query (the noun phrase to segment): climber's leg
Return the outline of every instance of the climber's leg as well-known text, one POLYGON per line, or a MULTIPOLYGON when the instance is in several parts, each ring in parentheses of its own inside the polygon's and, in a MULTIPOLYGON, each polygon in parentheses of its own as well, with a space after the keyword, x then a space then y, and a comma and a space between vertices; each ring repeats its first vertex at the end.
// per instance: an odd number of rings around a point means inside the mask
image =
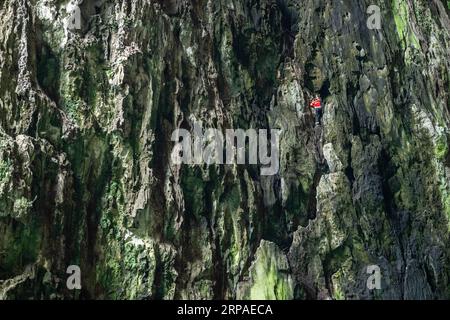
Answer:
POLYGON ((319 125, 321 122, 320 123, 321 119, 321 109, 317 108, 315 110, 315 119, 316 125, 319 125))

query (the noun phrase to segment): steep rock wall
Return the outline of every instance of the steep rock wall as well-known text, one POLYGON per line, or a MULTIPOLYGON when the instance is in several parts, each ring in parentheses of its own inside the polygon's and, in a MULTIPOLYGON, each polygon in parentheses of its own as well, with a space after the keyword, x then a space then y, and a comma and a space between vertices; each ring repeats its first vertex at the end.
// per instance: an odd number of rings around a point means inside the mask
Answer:
POLYGON ((0 298, 227 299, 269 298, 284 299, 383 299, 449 298, 449 226, 450 204, 448 135, 449 123, 449 41, 450 25, 448 4, 439 0, 328 1, 172 0, 82 1, 80 30, 69 30, 67 20, 75 2, 56 0, 1 0, 0 13, 0 298), (172 132, 179 127, 189 130, 200 120, 204 128, 270 128, 283 130, 280 142, 280 174, 261 177, 259 165, 193 166, 171 164, 172 132), (316 91, 324 101, 323 125, 316 128, 307 103, 316 91), (82 290, 73 292, 66 289, 67 266, 79 265, 82 272, 82 290), (382 290, 369 290, 366 285, 368 265, 379 265, 382 275, 382 290), (373 3, 382 8, 381 30, 368 30, 366 9, 373 3))

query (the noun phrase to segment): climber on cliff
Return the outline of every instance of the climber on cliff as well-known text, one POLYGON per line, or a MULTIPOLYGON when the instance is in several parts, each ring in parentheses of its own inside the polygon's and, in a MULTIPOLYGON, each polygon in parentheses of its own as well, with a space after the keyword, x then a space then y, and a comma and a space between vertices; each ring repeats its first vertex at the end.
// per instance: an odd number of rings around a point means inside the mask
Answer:
POLYGON ((310 104, 310 107, 314 109, 315 115, 315 119, 316 125, 320 125, 321 124, 322 110, 322 104, 321 99, 318 94, 315 97, 310 104))

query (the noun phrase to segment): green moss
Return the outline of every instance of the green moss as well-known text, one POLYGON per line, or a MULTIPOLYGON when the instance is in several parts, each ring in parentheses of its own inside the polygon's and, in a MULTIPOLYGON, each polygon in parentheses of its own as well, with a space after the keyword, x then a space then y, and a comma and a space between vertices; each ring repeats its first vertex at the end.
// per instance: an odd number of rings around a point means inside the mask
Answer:
POLYGON ((154 275, 155 259, 153 249, 142 241, 131 241, 123 243, 124 237, 128 237, 122 232, 118 232, 121 234, 118 240, 108 237, 109 248, 105 252, 103 258, 103 262, 97 266, 96 274, 99 282, 105 293, 106 297, 114 299, 138 299, 142 296, 149 296, 154 275))
POLYGON ((443 206, 444 204, 444 210, 448 219, 449 223, 448 222, 449 228, 450 231, 450 195, 446 195, 444 201, 443 206))
POLYGON ((231 190, 230 192, 225 195, 223 201, 224 199, 225 204, 231 212, 236 212, 240 206, 241 200, 241 194, 240 189, 236 186, 234 186, 231 190))
POLYGON ((435 156, 440 160, 444 160, 446 157, 448 153, 448 145, 447 138, 444 134, 437 139, 437 140, 435 144, 434 153, 435 151, 435 156))
POLYGON ((55 98, 55 94, 58 90, 60 65, 58 59, 54 54, 50 48, 44 47, 42 56, 38 56, 37 67, 37 78, 39 83, 44 90, 49 94, 55 98))
POLYGON ((187 167, 187 166, 183 168, 183 173, 181 181, 181 184, 183 188, 186 206, 186 211, 191 214, 197 217, 201 216, 203 214, 205 207, 204 208, 205 200, 205 183, 202 178, 200 171, 198 168, 187 167))
POLYGON ((333 295, 333 299, 338 300, 345 300, 345 295, 340 287, 336 287, 338 288, 335 288, 333 295))
POLYGON ((226 231, 230 231, 230 245, 226 245, 230 248, 229 250, 229 258, 231 265, 231 270, 238 272, 242 263, 245 258, 245 248, 242 247, 245 246, 245 242, 242 241, 243 235, 241 230, 242 222, 240 212, 233 212, 226 214, 225 219, 226 223, 224 228, 226 231))
POLYGON ((406 4, 401 1, 395 0, 393 2, 393 9, 394 18, 397 30, 397 32, 400 38, 403 39, 404 37, 405 32, 406 28, 406 23, 407 11, 406 4))
POLYGON ((419 41, 415 35, 408 27, 409 16, 407 2, 403 0, 393 0, 392 6, 393 10, 394 19, 398 35, 401 41, 402 48, 406 48, 408 46, 412 46, 416 48, 420 48, 419 41))
MULTIPOLYGON (((6 187, 8 183, 10 180, 12 173, 12 167, 8 159, 4 160, 0 158, 0 199, 2 198, 6 191, 7 192, 8 192, 6 187)), ((0 209, 2 208, 2 204, 0 202, 0 209)))
POLYGON ((399 192, 395 193, 394 198, 398 204, 409 210, 416 210, 415 203, 416 198, 414 194, 414 190, 408 185, 405 183, 401 184, 399 192))
POLYGON ((71 77, 69 73, 66 73, 61 79, 60 91, 61 101, 60 101, 65 110, 68 114, 70 118, 79 121, 80 118, 79 113, 79 107, 81 103, 81 100, 77 98, 78 94, 76 93, 79 91, 76 84, 78 81, 71 77))
POLYGON ((19 217, 21 217, 27 214, 32 207, 33 203, 34 202, 30 201, 24 197, 22 197, 15 200, 13 208, 14 214, 14 216, 19 217))
POLYGON ((252 266, 251 270, 252 286, 251 286, 248 298, 252 300, 288 300, 293 298, 293 284, 290 275, 281 269, 287 266, 287 261, 283 262, 283 255, 277 248, 275 244, 266 242, 264 241, 258 249, 255 262, 252 266))
MULTIPOLYGON (((25 266, 36 261, 40 247, 41 229, 35 224, 33 223, 26 226, 21 223, 15 231, 10 230, 12 233, 7 232, 2 238, 4 251, 4 256, 0 256, 0 280, 2 277, 2 270, 6 275, 6 277, 21 273, 25 266)), ((0 244, 0 252, 2 247, 0 244)))
POLYGON ((250 294, 250 299, 259 300, 274 300, 278 299, 283 300, 292 298, 292 285, 287 278, 284 277, 279 274, 275 264, 273 262, 265 263, 265 259, 256 265, 255 272, 255 280, 254 284, 251 289, 250 294))
POLYGON ((12 170, 11 165, 8 159, 5 160, 1 159, 0 159, 0 184, 4 181, 9 180, 11 173, 12 170))

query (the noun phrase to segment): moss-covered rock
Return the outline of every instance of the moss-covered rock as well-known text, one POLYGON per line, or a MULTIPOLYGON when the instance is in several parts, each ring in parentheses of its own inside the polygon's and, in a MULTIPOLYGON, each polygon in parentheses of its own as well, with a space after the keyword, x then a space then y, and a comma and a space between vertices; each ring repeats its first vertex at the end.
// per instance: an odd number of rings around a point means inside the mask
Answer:
POLYGON ((450 35, 448 1, 379 0, 383 30, 366 29, 367 5, 366 1, 186 1, 85 1, 80 5, 81 23, 79 30, 66 24, 74 5, 67 1, 45 0, 27 1, 5 0, 0 3, 0 241, 0 298, 103 299, 382 299, 448 298, 449 268, 450 170, 449 146, 450 35), (173 130, 182 128, 191 132, 200 121, 206 129, 282 129, 279 152, 280 170, 275 176, 260 177, 261 165, 177 165, 171 162, 173 130), (68 265, 80 265, 83 289, 74 293, 64 286, 68 265), (378 265, 382 273, 382 290, 367 289, 367 266, 378 265), (309 103, 315 93, 323 99, 322 126, 315 126, 309 103))

